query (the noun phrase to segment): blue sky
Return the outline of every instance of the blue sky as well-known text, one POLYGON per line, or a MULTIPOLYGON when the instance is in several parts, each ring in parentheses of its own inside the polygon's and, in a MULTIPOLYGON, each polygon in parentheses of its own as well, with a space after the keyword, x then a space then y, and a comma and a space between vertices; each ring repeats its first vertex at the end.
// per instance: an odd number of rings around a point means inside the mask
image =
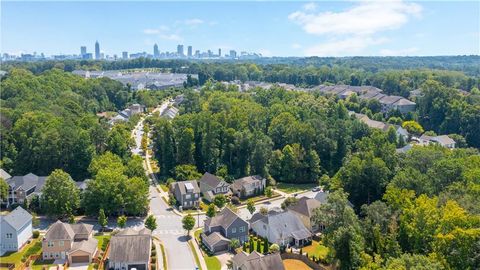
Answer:
POLYGON ((461 2, 405 1, 398 0, 385 2, 350 1, 338 2, 327 1, 307 2, 275 2, 271 1, 251 2, 218 1, 214 2, 139 2, 127 1, 47 2, 1 1, 1 53, 42 52, 48 55, 61 53, 78 54, 81 45, 86 45, 89 52, 93 51, 95 40, 99 41, 103 52, 110 55, 119 54, 123 51, 152 53, 154 43, 158 43, 160 51, 176 51, 176 44, 192 45, 194 51, 211 49, 215 52, 221 47, 224 53, 231 49, 239 51, 259 52, 267 56, 306 56, 310 55, 327 56, 376 55, 441 55, 480 54, 480 5, 478 1, 461 2))

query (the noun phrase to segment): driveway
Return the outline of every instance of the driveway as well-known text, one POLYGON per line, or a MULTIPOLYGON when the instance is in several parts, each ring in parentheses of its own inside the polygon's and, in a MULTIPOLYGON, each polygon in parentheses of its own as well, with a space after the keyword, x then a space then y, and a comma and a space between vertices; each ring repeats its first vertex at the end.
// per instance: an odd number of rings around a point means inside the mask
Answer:
POLYGON ((89 265, 88 263, 73 263, 75 264, 71 264, 68 268, 68 269, 75 270, 87 270, 89 265))
POLYGON ((224 253, 219 254, 215 256, 220 262, 222 270, 226 270, 228 269, 227 266, 228 261, 232 259, 234 255, 233 254, 228 252, 224 252, 224 253))

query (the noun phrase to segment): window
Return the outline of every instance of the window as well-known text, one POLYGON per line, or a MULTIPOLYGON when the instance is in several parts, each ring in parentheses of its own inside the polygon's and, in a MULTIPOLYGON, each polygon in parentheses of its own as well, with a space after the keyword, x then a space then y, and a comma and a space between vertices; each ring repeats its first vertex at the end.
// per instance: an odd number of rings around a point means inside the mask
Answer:
POLYGON ((245 232, 245 226, 241 226, 240 228, 239 226, 239 232, 245 232))
POLYGON ((47 244, 48 247, 53 247, 54 246, 54 242, 53 241, 49 241, 47 244))
POLYGON ((186 199, 190 199, 191 197, 191 195, 190 194, 186 194, 185 197, 186 199))
POLYGON ((236 228, 234 228, 236 227, 232 228, 232 233, 236 233, 236 228))
POLYGON ((6 236, 6 238, 10 239, 13 238, 13 234, 11 233, 7 233, 6 236))
POLYGON ((64 241, 59 241, 59 246, 64 246, 64 241))

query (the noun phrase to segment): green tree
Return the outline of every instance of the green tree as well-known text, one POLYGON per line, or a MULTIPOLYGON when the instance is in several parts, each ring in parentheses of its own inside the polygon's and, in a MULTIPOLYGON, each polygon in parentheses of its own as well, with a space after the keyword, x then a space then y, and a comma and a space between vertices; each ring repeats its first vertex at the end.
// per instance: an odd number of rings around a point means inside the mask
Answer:
POLYGON ((213 204, 214 204, 220 209, 222 209, 225 205, 227 201, 226 196, 222 194, 219 194, 215 196, 213 200, 213 204))
POLYGON ((273 196, 273 191, 271 187, 266 187, 264 192, 267 197, 270 198, 273 196))
POLYGON ((202 175, 198 172, 196 166, 194 165, 188 164, 184 164, 182 165, 177 165, 174 170, 174 174, 176 179, 179 181, 195 180, 199 179, 202 175))
POLYGON ((209 217, 214 217, 216 213, 215 205, 212 203, 210 204, 209 205, 207 209, 206 214, 209 217))
POLYGON ((279 245, 274 243, 275 244, 270 245, 269 250, 271 253, 276 253, 280 251, 280 249, 279 245))
POLYGON ((117 219, 117 223, 118 227, 123 228, 121 229, 125 228, 127 220, 127 217, 123 215, 121 217, 120 215, 117 219))
POLYGON ((177 146, 177 163, 180 164, 193 164, 194 161, 193 156, 195 150, 194 139, 194 130, 191 128, 187 128, 183 129, 180 129, 176 136, 178 141, 177 146))
POLYGON ((9 187, 5 180, 2 178, 0 178, 0 201, 6 201, 8 196, 8 191, 9 187))
POLYGON ((232 238, 230 242, 229 247, 232 250, 234 250, 241 246, 240 241, 236 238, 232 238))
POLYGON ((252 214, 254 213, 256 208, 255 209, 255 204, 253 200, 251 199, 250 198, 247 202, 247 208, 251 215, 252 214))
POLYGON ((146 218, 145 223, 145 227, 150 230, 153 231, 157 228, 157 224, 155 216, 151 215, 150 215, 146 218))
POLYGON ((423 127, 418 123, 412 120, 413 121, 407 121, 403 122, 402 127, 404 128, 410 133, 417 135, 421 135, 424 131, 423 127))
POLYGON ((70 175, 59 169, 57 169, 49 175, 42 189, 42 193, 41 204, 46 213, 51 216, 60 217, 67 217, 73 214, 78 208, 80 203, 79 191, 75 183, 71 178, 70 175))
POLYGON ((187 231, 187 235, 190 235, 190 231, 194 228, 195 223, 195 219, 191 214, 187 214, 189 215, 184 216, 182 220, 183 228, 184 229, 187 231))
POLYGON ((177 204, 177 201, 174 195, 173 194, 169 194, 169 205, 173 207, 177 204))
POLYGON ((102 229, 102 230, 106 227, 108 223, 108 219, 106 217, 105 213, 103 209, 100 209, 98 215, 98 222, 102 229))

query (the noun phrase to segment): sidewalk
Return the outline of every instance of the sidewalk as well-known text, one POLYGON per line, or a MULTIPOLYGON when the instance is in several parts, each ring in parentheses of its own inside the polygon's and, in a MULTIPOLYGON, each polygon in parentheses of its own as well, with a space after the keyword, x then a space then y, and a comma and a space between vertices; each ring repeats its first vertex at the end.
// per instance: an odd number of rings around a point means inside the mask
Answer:
POLYGON ((201 265, 201 269, 206 269, 208 270, 203 254, 198 245, 196 240, 195 239, 194 232, 193 230, 190 234, 191 238, 190 242, 192 242, 192 246, 194 247, 194 252, 196 252, 199 259, 200 265, 201 265))
MULTIPOLYGON (((162 250, 160 246, 160 241, 157 237, 153 237, 154 239, 154 241, 153 241, 155 245, 157 257, 157 269, 161 270, 165 269, 163 262, 163 257, 162 250)), ((165 259, 168 269, 168 262, 166 257, 165 259)))

